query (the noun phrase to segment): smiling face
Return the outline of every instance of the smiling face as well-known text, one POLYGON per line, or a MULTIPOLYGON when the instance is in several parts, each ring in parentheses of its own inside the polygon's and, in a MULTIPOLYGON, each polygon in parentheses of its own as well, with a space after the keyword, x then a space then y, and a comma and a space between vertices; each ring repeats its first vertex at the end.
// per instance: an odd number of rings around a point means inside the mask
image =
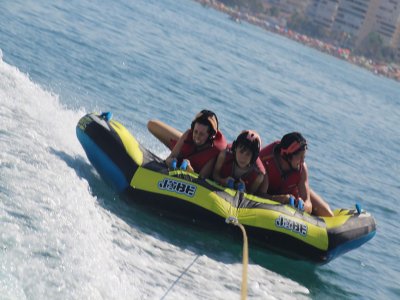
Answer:
POLYGON ((238 145, 236 150, 235 152, 235 156, 237 164, 240 168, 245 168, 249 166, 252 158, 252 151, 248 148, 242 145, 238 145))
POLYGON ((210 133, 209 132, 209 126, 198 123, 195 123, 194 127, 193 128, 193 140, 196 146, 200 146, 207 142, 210 133))

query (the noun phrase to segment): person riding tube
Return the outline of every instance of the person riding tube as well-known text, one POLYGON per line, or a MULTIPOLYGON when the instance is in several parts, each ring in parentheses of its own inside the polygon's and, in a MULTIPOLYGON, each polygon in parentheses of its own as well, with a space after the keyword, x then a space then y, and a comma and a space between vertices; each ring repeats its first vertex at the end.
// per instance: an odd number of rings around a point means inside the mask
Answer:
MULTIPOLYGON (((219 130, 219 126, 217 117, 214 112, 207 110, 202 110, 194 118, 189 129, 178 138, 170 154, 165 161, 168 167, 172 169, 179 168, 192 172, 198 173, 201 177, 206 178, 210 177, 214 166, 215 161, 220 151, 226 148, 227 143, 225 138, 219 130)), ((160 129, 155 127, 158 124, 154 121, 150 121, 148 127, 150 131, 160 131, 160 129)), ((172 145, 175 141, 171 141, 172 145)))
POLYGON ((238 136, 234 142, 219 154, 213 172, 213 179, 218 183, 224 186, 236 189, 248 193, 255 194, 258 190, 260 185, 263 181, 265 170, 258 156, 261 148, 261 138, 255 131, 249 130, 243 130, 238 136))
POLYGON ((305 157, 308 146, 305 138, 298 132, 292 132, 283 136, 281 140, 273 142, 262 149, 259 156, 265 168, 266 172, 262 186, 267 189, 267 193, 260 193, 261 196, 275 200, 285 204, 292 204, 300 209, 312 214, 323 216, 334 216, 329 206, 320 196, 310 189, 308 178, 308 169, 305 161, 305 157))

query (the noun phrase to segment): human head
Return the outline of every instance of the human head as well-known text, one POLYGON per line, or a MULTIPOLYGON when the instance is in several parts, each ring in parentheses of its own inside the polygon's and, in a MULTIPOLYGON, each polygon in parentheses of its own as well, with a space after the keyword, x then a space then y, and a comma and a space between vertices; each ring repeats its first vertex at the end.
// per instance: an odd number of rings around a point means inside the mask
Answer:
POLYGON ((209 135, 209 140, 212 141, 215 137, 218 130, 218 121, 217 117, 214 112, 213 112, 209 110, 201 110, 195 117, 191 124, 191 128, 193 132, 196 123, 202 124, 203 125, 208 126, 209 130, 208 129, 209 135))
POLYGON ((307 149, 307 142, 305 138, 298 132, 292 132, 283 136, 280 143, 280 153, 282 157, 290 158, 294 155, 298 153, 307 149))
POLYGON ((251 152, 252 156, 250 162, 250 164, 254 164, 257 159, 258 158, 261 147, 261 139, 259 135, 255 131, 249 130, 243 130, 238 136, 232 145, 232 151, 234 154, 236 160, 236 153, 237 149, 241 148, 242 149, 247 149, 251 152))
POLYGON ((280 147, 280 154, 283 159, 287 162, 292 170, 300 170, 305 158, 305 152, 307 148, 307 143, 304 137, 300 133, 296 132, 292 132, 283 136, 281 140, 280 147))

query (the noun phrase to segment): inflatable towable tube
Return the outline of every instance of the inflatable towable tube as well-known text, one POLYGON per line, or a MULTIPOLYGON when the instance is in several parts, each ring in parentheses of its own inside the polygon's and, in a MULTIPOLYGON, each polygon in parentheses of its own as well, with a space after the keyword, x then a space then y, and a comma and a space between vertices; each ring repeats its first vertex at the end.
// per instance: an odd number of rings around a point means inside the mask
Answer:
POLYGON ((286 255, 319 263, 326 263, 343 254, 364 244, 374 236, 376 231, 375 220, 368 212, 351 209, 336 209, 333 217, 318 217, 301 212, 290 206, 223 187, 210 180, 199 178, 197 174, 180 170, 170 171, 161 159, 140 145, 124 126, 116 121, 110 119, 110 115, 98 115, 91 113, 81 118, 76 127, 77 136, 84 149, 89 160, 104 180, 114 187, 117 192, 128 194, 130 201, 148 206, 160 212, 167 212, 178 217, 208 225, 224 227, 226 217, 234 217, 245 226, 250 241, 263 247, 275 250, 286 255))

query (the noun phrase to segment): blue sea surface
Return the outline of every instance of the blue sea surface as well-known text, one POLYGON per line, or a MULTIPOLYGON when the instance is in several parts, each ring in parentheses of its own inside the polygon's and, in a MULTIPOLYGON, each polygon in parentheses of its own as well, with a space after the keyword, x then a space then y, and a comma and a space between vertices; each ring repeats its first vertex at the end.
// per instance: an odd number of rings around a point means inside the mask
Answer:
POLYGON ((398 196, 400 192, 398 155, 400 147, 400 86, 398 82, 378 76, 358 67, 249 24, 232 22, 226 15, 192 1, 183 0, 49 1, 0 1, 0 121, 0 290, 6 299, 202 299, 239 298, 241 275, 241 245, 219 235, 212 235, 194 227, 183 228, 178 224, 128 206, 100 179, 87 160, 75 136, 75 126, 80 117, 89 112, 112 111, 115 119, 124 124, 143 145, 162 157, 168 155, 168 150, 147 132, 146 124, 149 119, 159 119, 183 131, 188 128, 193 116, 201 109, 211 109, 217 113, 222 131, 231 142, 242 129, 255 129, 260 133, 264 145, 281 137, 289 131, 301 131, 308 140, 307 162, 310 174, 310 185, 329 202, 332 208, 354 207, 356 201, 376 218, 377 234, 370 242, 326 265, 316 266, 250 247, 249 299, 399 299, 400 255, 398 196))

